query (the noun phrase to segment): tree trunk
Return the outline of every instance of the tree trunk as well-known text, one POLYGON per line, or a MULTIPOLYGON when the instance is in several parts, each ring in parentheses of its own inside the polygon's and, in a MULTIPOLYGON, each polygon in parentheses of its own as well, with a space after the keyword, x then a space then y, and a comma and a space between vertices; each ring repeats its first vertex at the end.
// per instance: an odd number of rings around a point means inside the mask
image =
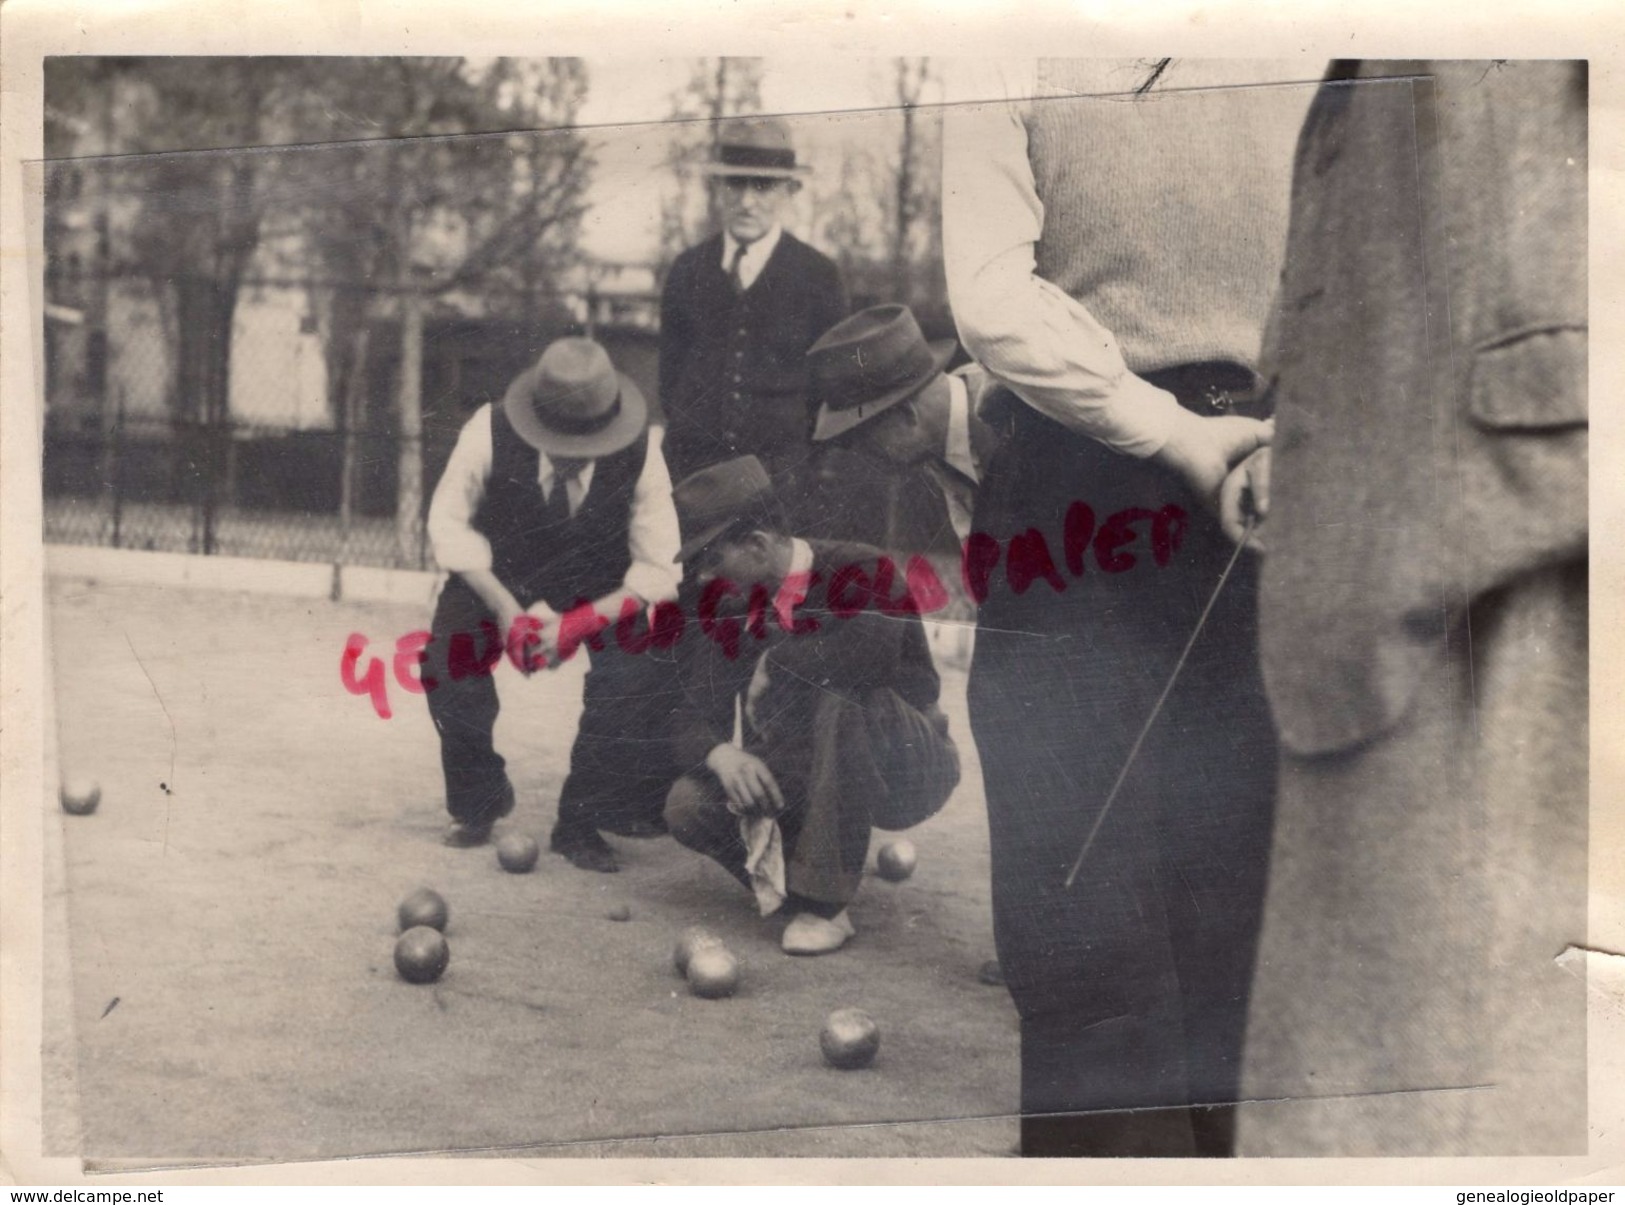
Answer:
POLYGON ((414 566, 421 554, 422 512, 422 411, 421 400, 423 333, 423 299, 420 292, 414 290, 402 296, 401 360, 398 399, 399 418, 398 475, 396 522, 398 556, 403 565, 414 566))
POLYGON ((208 438, 210 414, 207 403, 207 364, 213 327, 209 320, 210 286, 206 281, 184 276, 172 281, 176 318, 176 348, 170 412, 177 453, 173 460, 172 497, 190 504, 192 530, 187 549, 192 552, 204 551, 210 452, 208 438))
MULTIPOLYGON (((720 142, 720 123, 727 110, 727 92, 729 69, 729 60, 725 57, 718 57, 709 114, 708 160, 713 161, 718 157, 720 142)), ((707 230, 718 230, 722 228, 724 215, 718 186, 706 181, 702 186, 706 188, 707 230)))
POLYGON ((894 195, 895 222, 892 234, 891 269, 896 296, 908 303, 913 303, 912 232, 920 208, 916 172, 918 156, 917 105, 924 84, 926 69, 923 63, 913 71, 907 58, 899 58, 897 62, 897 90, 902 126, 894 195))
POLYGON ((902 109, 903 129, 896 183, 896 215, 891 258, 893 285, 897 296, 907 302, 912 301, 909 247, 913 213, 914 108, 906 103, 902 109))
POLYGON ((237 277, 211 281, 209 306, 210 336, 205 351, 206 356, 204 405, 207 416, 206 437, 208 451, 204 498, 203 550, 206 556, 218 552, 220 511, 232 501, 227 473, 232 435, 230 396, 230 370, 234 314, 239 289, 237 277))
POLYGON ((353 522, 358 429, 361 424, 367 377, 367 361, 371 329, 370 324, 364 321, 356 329, 341 403, 340 424, 342 450, 339 506, 340 546, 339 558, 342 563, 348 560, 348 548, 353 522))

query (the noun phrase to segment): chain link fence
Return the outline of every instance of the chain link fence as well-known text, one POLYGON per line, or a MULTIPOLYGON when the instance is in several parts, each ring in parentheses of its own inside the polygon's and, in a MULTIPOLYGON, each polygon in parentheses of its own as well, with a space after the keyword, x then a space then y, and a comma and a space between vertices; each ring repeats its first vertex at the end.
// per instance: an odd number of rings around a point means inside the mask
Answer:
MULTIPOLYGON (((249 280, 242 287, 233 316, 223 413, 202 414, 181 395, 179 331, 161 286, 135 278, 79 276, 52 280, 46 310, 46 401, 44 447, 45 541, 144 550, 418 569, 436 568, 424 525, 430 498, 463 423, 479 405, 499 399, 509 382, 553 338, 583 330, 568 306, 553 301, 535 322, 425 313, 416 348, 406 353, 401 318, 370 321, 337 347, 326 322, 336 287, 311 280, 249 280), (403 389, 413 394, 416 431, 403 430, 403 389), (347 378, 334 370, 335 361, 347 354, 347 378)), ((645 323, 594 328, 618 364, 655 398, 656 335, 645 323)), ((369 296, 365 308, 374 313, 392 305, 369 296)))

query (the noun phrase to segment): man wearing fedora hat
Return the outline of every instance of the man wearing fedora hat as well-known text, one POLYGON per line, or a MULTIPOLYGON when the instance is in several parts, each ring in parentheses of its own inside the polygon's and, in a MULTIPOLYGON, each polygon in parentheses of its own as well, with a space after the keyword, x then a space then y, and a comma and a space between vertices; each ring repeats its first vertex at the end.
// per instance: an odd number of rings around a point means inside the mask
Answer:
POLYGON ((753 456, 704 469, 677 485, 675 499, 684 541, 679 553, 700 589, 699 618, 705 637, 687 644, 683 661, 684 706, 674 726, 678 765, 687 769, 666 798, 665 818, 675 839, 715 860, 755 893, 762 914, 788 912, 781 948, 805 956, 836 951, 855 933, 846 909, 860 883, 872 826, 895 831, 917 825, 940 809, 959 780, 958 754, 937 704, 940 686, 913 595, 874 547, 793 537, 765 469, 753 456))
POLYGON ((927 343, 910 308, 896 304, 871 307, 849 317, 825 333, 808 352, 812 393, 819 406, 813 440, 862 451, 885 462, 899 473, 921 467, 939 487, 955 534, 962 543, 970 534, 976 488, 999 441, 996 431, 979 413, 979 403, 992 381, 977 365, 952 374, 943 371, 957 347, 952 339, 927 343))
POLYGON ((834 262, 782 229, 782 215, 809 169, 798 162, 786 122, 770 118, 736 118, 721 123, 715 157, 704 169, 720 196, 724 229, 679 255, 668 273, 662 299, 659 368, 661 400, 667 423, 666 450, 674 477, 679 480, 712 464, 746 454, 760 458, 785 497, 796 497, 811 447, 811 416, 804 353, 823 331, 848 312, 847 298, 834 262))
POLYGON ((590 661, 580 722, 550 847, 584 870, 615 871, 615 854, 598 830, 637 831, 639 818, 656 817, 675 772, 659 752, 627 762, 627 748, 664 751, 659 721, 670 709, 655 655, 631 656, 597 633, 596 615, 615 622, 629 601, 634 609, 676 597, 678 533, 669 477, 657 434, 648 427, 646 402, 630 379, 615 370, 602 346, 586 338, 562 338, 548 347, 535 365, 516 378, 499 405, 481 406, 464 426, 431 503, 428 526, 437 560, 450 575, 440 594, 422 666, 428 705, 440 738, 452 846, 479 845, 488 840, 493 823, 513 808, 513 790, 491 739, 500 704, 491 674, 506 647, 527 674, 536 664, 530 652, 517 650, 527 626, 549 667, 568 654, 568 630, 587 635, 590 661))

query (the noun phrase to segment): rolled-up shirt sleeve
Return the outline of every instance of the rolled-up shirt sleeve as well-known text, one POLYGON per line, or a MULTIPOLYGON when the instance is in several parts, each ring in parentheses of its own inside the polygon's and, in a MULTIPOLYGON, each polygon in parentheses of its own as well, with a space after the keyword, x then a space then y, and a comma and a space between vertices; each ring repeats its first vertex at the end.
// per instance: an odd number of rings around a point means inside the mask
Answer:
POLYGON ((488 404, 480 407, 463 427, 432 498, 427 521, 428 534, 436 561, 443 570, 454 573, 492 569, 491 543, 473 526, 473 519, 484 497, 492 462, 491 410, 488 404))
POLYGON ((676 563, 680 540, 669 471, 663 453, 662 427, 651 427, 643 470, 635 487, 629 533, 629 546, 632 562, 623 581, 624 588, 648 603, 675 599, 681 580, 681 566, 676 563))
POLYGON ((943 196, 944 252, 949 297, 962 343, 981 364, 1031 406, 1068 427, 1129 455, 1148 457, 1163 447, 1179 407, 1174 397, 1130 372, 1114 336, 1076 300, 1036 274, 1035 248, 1044 228, 1044 205, 1037 193, 1028 153, 1025 113, 1032 92, 1033 64, 957 64, 943 131, 943 196))

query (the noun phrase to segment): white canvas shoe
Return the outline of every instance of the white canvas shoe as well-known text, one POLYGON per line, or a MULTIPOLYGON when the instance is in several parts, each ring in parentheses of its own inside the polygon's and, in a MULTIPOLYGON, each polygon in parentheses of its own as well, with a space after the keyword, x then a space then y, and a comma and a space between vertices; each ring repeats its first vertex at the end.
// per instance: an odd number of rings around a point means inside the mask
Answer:
POLYGON ((845 910, 835 917, 827 919, 808 913, 801 913, 792 918, 783 933, 782 948, 786 953, 794 955, 817 955, 836 951, 855 935, 855 929, 845 910))

